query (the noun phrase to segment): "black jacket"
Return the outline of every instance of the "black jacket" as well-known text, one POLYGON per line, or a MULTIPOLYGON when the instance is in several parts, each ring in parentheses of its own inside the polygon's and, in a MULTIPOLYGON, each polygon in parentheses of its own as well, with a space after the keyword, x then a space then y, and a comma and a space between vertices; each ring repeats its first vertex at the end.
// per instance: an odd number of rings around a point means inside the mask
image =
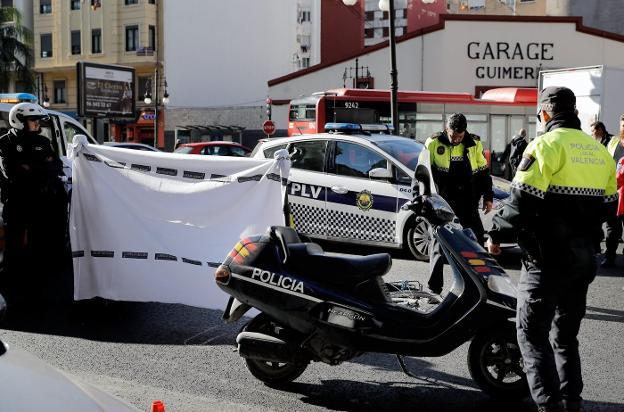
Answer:
POLYGON ((63 175, 62 162, 52 147, 49 139, 39 134, 22 131, 11 130, 0 138, 0 155, 2 163, 2 173, 0 173, 0 186, 2 202, 10 201, 14 204, 44 201, 48 198, 58 196, 64 193, 64 187, 59 177, 63 175))

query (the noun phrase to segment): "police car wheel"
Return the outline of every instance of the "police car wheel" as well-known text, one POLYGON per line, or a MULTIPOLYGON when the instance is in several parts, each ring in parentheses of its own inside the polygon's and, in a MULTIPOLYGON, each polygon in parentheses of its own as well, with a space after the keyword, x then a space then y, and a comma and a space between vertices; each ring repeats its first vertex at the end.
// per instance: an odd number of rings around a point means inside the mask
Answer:
POLYGON ((428 261, 430 256, 429 254, 431 242, 430 231, 430 225, 424 220, 418 217, 411 222, 406 235, 406 240, 409 250, 416 260, 424 261, 428 261))
POLYGON ((522 357, 517 342, 515 327, 511 321, 502 327, 485 331, 474 337, 469 347, 468 356, 468 365, 470 374, 477 385, 487 394, 496 398, 524 398, 528 393, 528 385, 524 371, 522 357))

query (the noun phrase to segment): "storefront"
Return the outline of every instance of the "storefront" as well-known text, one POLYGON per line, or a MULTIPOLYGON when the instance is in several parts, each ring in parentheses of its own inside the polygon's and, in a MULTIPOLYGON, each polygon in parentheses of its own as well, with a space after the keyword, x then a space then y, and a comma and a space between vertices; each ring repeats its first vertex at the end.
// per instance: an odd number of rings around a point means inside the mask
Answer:
MULTIPOLYGON (((155 113, 153 109, 144 109, 139 111, 138 117, 132 122, 117 121, 111 118, 110 136, 111 141, 124 142, 143 143, 149 145, 154 145, 154 129, 156 118, 155 113)), ((164 147, 164 111, 160 110, 158 118, 158 140, 157 147, 161 148, 164 147)))

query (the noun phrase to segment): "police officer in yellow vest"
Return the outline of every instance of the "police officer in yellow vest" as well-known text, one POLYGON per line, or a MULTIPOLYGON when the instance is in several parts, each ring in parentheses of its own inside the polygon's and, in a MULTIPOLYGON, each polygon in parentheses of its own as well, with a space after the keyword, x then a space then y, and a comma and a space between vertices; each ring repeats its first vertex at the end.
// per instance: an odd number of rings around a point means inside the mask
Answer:
MULTIPOLYGON (((607 222, 607 227, 605 259, 602 263, 602 267, 614 267, 617 248, 622 237, 624 222, 624 216, 618 216, 614 214, 608 217, 607 222)), ((620 131, 619 136, 612 136, 607 145, 607 150, 614 159, 616 165, 621 158, 624 157, 624 113, 620 118, 620 131)))
MULTIPOLYGON (((433 177, 439 193, 450 205, 457 216, 463 227, 472 229, 480 243, 484 244, 484 229, 478 211, 479 200, 483 196, 486 214, 492 209, 493 192, 492 187, 492 181, 479 137, 467 131, 467 122, 465 116, 459 112, 449 116, 445 130, 432 136, 425 143, 425 147, 429 150, 433 177)), ((431 275, 428 286, 431 291, 438 294, 442 291, 443 279, 442 268, 444 261, 437 245, 433 243, 431 251, 431 275)))
POLYGON ((576 96, 570 89, 562 87, 548 87, 540 93, 538 117, 544 126, 545 134, 532 141, 528 146, 512 183, 511 196, 494 218, 494 225, 489 234, 488 249, 493 254, 501 253, 497 241, 506 230, 516 234, 524 253, 522 261, 523 266, 518 287, 517 316, 517 336, 532 397, 540 411, 580 411, 583 386, 577 336, 585 312, 588 287, 596 275, 595 238, 597 231, 609 212, 614 215, 617 198, 613 158, 601 144, 580 130, 580 122, 575 111, 576 96))

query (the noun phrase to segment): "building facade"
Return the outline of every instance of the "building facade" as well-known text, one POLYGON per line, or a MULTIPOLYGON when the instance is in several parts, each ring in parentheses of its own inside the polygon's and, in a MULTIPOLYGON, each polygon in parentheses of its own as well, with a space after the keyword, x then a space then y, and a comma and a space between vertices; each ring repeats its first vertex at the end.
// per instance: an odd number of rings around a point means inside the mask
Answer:
MULTIPOLYGON (((522 88, 537 88, 540 70, 602 65, 610 68, 624 70, 624 36, 598 30, 584 26, 580 17, 506 16, 456 15, 443 15, 439 24, 419 32, 410 33, 398 39, 396 44, 398 83, 400 90, 470 93, 478 98, 484 90, 503 87, 522 88)), ((358 60, 369 67, 374 76, 375 88, 388 90, 390 85, 388 44, 384 43, 368 48, 341 61, 324 64, 268 81, 269 94, 284 104, 273 110, 278 129, 288 129, 288 103, 291 99, 343 87, 342 77, 344 66, 358 60)), ((488 120, 494 113, 475 112, 484 122, 479 131, 486 145, 490 136, 512 137, 514 118, 497 118, 497 123, 488 120)), ((418 139, 423 139, 423 124, 430 131, 428 120, 419 118, 418 108, 414 106, 414 112, 401 125, 418 139)), ((535 129, 535 113, 533 109, 524 114, 523 125, 535 129)), ((440 112, 438 128, 442 129, 444 113, 440 112)))
MULTIPOLYGON (((161 91, 164 84, 156 84, 156 69, 160 71, 159 79, 165 79, 161 63, 162 45, 161 14, 159 10, 161 1, 153 0, 128 0, 112 1, 90 0, 34 0, 33 9, 34 22, 35 70, 40 75, 42 101, 52 109, 76 116, 78 109, 77 73, 76 64, 81 61, 110 65, 129 66, 135 68, 136 78, 134 94, 137 110, 133 118, 104 118, 84 119, 85 124, 98 140, 133 141, 154 144, 154 105, 148 106, 142 102, 147 86, 161 91)), ((162 147, 164 141, 162 133, 158 145, 162 147)), ((159 113, 160 122, 164 124, 163 113, 159 113)))
POLYGON ((267 96, 266 79, 309 67, 321 63, 321 5, 325 0, 265 0, 261 1, 235 0, 222 1, 186 0, 183 7, 171 1, 162 1, 164 30, 167 34, 164 40, 164 62, 171 99, 166 108, 167 139, 179 138, 182 142, 208 140, 237 140, 242 129, 243 142, 252 145, 261 133, 262 122, 267 119, 264 106, 267 96))
MULTIPOLYGON (((14 7, 20 14, 22 19, 21 24, 24 28, 32 32, 33 26, 33 0, 0 0, 0 7, 14 7)), ((18 81, 15 76, 11 76, 8 83, 6 90, 0 90, 0 92, 12 93, 26 91, 32 89, 31 85, 18 81)))

